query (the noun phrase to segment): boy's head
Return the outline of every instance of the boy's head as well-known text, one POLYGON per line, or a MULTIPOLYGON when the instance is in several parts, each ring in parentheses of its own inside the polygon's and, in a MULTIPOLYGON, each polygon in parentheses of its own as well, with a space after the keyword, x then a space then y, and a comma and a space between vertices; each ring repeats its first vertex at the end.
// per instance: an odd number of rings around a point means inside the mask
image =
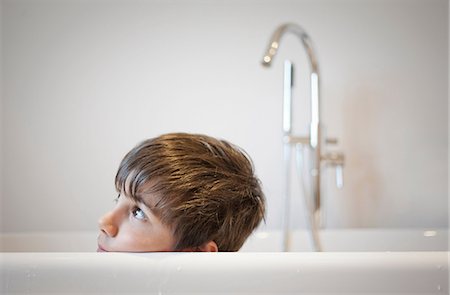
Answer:
POLYGON ((265 199, 258 180, 255 176, 251 161, 243 151, 227 142, 203 135, 173 133, 146 140, 131 150, 122 161, 116 176, 115 184, 120 196, 117 206, 100 220, 99 250, 122 251, 181 251, 185 250, 226 251, 237 251, 263 218, 265 211, 265 199))

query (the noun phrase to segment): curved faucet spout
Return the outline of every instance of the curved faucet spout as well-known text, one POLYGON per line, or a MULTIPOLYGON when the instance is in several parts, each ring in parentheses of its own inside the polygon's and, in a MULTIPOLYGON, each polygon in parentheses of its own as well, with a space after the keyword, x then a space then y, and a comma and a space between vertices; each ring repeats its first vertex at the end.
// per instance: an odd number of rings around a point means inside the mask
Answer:
MULTIPOLYGON (((312 238, 317 250, 321 249, 320 243, 316 229, 320 226, 321 216, 321 185, 322 163, 336 167, 337 186, 342 186, 342 168, 344 164, 344 156, 342 153, 332 154, 333 153, 322 154, 322 144, 331 143, 333 140, 322 140, 322 127, 320 123, 321 115, 320 117, 319 72, 317 58, 311 40, 306 32, 298 25, 292 23, 288 23, 280 26, 275 30, 271 37, 269 44, 262 61, 262 65, 266 67, 270 66, 280 46, 280 42, 285 33, 291 33, 297 36, 300 40, 304 48, 309 59, 310 67, 310 87, 311 113, 310 132, 309 136, 294 136, 292 133, 292 112, 291 107, 292 91, 292 78, 293 64, 289 61, 285 61, 285 74, 283 104, 283 133, 286 188, 285 194, 286 200, 286 208, 289 208, 289 204, 290 192, 289 193, 291 166, 290 167, 291 151, 293 147, 303 147, 308 145, 310 150, 310 164, 308 168, 311 181, 311 194, 312 204, 306 207, 312 207, 310 214, 312 238)), ((285 250, 289 244, 289 210, 287 209, 285 213, 285 224, 284 228, 285 250)), ((297 158, 301 156, 297 152, 297 158)))
MULTIPOLYGON (((286 33, 292 33, 299 37, 308 55, 311 69, 310 81, 311 85, 311 113, 310 136, 309 138, 310 146, 320 152, 320 110, 319 87, 319 73, 318 64, 315 52, 313 48, 312 42, 308 35, 303 28, 296 24, 288 23, 280 26, 275 30, 270 40, 268 48, 263 58, 262 64, 267 67, 270 66, 279 48, 282 36, 286 33)), ((318 154, 317 159, 320 163, 320 154, 318 154)))
POLYGON ((280 26, 275 30, 269 43, 269 45, 265 54, 262 61, 263 66, 269 67, 272 63, 273 59, 276 54, 279 47, 282 36, 286 33, 289 32, 299 37, 306 51, 310 61, 311 71, 318 74, 318 67, 317 60, 312 44, 311 40, 303 28, 296 24, 291 23, 287 23, 280 26))
MULTIPOLYGON (((311 231, 313 236, 313 240, 317 250, 321 249, 316 229, 319 227, 315 225, 320 224, 321 190, 320 192, 321 174, 321 137, 320 116, 319 93, 319 75, 317 59, 310 39, 302 27, 295 24, 288 23, 282 25, 275 30, 270 40, 269 45, 262 62, 263 66, 269 67, 271 64, 279 48, 281 39, 285 33, 292 33, 300 38, 309 59, 311 70, 310 78, 311 120, 309 137, 299 137, 293 136, 291 127, 292 123, 291 108, 291 104, 287 103, 289 105, 283 107, 283 124, 285 150, 284 148, 285 158, 287 187, 289 186, 289 159, 292 146, 299 142, 303 144, 308 143, 312 153, 312 163, 310 173, 312 184, 311 190, 313 202, 311 214, 307 214, 311 217, 311 231)), ((289 244, 288 229, 288 217, 286 217, 285 226, 285 245, 289 244)), ((289 204, 289 197, 288 188, 286 188, 286 204, 289 204)), ((291 101, 284 99, 284 104, 291 101)), ((285 250, 289 247, 285 246, 285 250)))

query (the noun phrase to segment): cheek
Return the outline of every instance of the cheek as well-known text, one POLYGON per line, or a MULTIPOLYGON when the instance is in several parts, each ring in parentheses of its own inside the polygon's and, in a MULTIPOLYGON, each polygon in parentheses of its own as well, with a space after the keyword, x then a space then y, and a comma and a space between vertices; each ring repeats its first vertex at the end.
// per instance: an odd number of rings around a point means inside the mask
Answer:
POLYGON ((137 242, 144 247, 147 247, 151 251, 171 251, 173 248, 174 240, 169 232, 165 230, 156 229, 152 230, 154 231, 147 232, 147 234, 141 236, 137 242))
POLYGON ((121 243, 121 247, 127 248, 124 250, 127 251, 146 252, 153 251, 171 251, 174 243, 172 236, 168 230, 156 227, 153 227, 149 225, 145 226, 130 226, 130 224, 126 224, 122 230, 122 234, 120 238, 121 243))
POLYGON ((121 227, 118 234, 113 238, 107 240, 110 246, 111 251, 125 252, 132 251, 137 251, 136 247, 140 247, 139 246, 136 240, 137 235, 125 227, 121 227))

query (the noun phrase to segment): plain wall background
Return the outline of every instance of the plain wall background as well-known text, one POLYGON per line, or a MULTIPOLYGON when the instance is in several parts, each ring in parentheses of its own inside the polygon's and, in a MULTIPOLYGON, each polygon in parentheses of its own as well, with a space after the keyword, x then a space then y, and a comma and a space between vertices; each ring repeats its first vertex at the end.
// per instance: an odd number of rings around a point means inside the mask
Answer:
MULTIPOLYGON (((20 231, 94 230, 99 216, 113 206, 115 172, 124 154, 141 140, 167 132, 180 131, 204 133, 229 140, 242 147, 252 156, 268 200, 267 228, 279 228, 281 221, 283 204, 281 108, 282 96, 282 65, 285 58, 293 60, 297 67, 295 84, 296 132, 306 135, 309 119, 307 78, 309 66, 300 43, 294 36, 285 36, 272 69, 261 68, 260 61, 270 36, 277 26, 286 22, 299 23, 310 35, 317 51, 322 78, 322 115, 327 134, 339 138, 339 145, 328 149, 343 151, 346 157, 344 189, 338 191, 334 186, 334 170, 328 170, 324 185, 324 210, 327 227, 446 227, 448 220, 447 182, 448 146, 448 2, 443 0, 397 0, 239 1, 97 1, 3 0, 1 11, 2 100, 1 104, 1 220, 3 232, 20 231)), ((304 227, 303 201, 298 195, 293 201, 294 227, 304 227)))

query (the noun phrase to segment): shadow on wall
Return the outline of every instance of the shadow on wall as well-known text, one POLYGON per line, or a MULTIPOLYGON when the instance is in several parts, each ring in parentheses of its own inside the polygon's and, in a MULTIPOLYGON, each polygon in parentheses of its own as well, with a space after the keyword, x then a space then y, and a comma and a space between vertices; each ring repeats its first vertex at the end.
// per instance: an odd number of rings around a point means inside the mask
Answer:
POLYGON ((346 184, 350 189, 351 193, 346 196, 347 204, 353 220, 349 221, 355 226, 370 226, 376 224, 377 208, 379 204, 382 188, 382 182, 380 178, 380 168, 376 161, 376 157, 377 145, 383 144, 376 135, 380 132, 378 127, 382 112, 381 106, 377 99, 377 94, 369 86, 361 85, 353 90, 343 101, 342 113, 347 115, 343 116, 343 140, 346 144, 346 170, 352 173, 346 173, 346 184), (360 214, 365 211, 364 217, 360 214), (367 207, 372 209, 367 210, 367 207))

